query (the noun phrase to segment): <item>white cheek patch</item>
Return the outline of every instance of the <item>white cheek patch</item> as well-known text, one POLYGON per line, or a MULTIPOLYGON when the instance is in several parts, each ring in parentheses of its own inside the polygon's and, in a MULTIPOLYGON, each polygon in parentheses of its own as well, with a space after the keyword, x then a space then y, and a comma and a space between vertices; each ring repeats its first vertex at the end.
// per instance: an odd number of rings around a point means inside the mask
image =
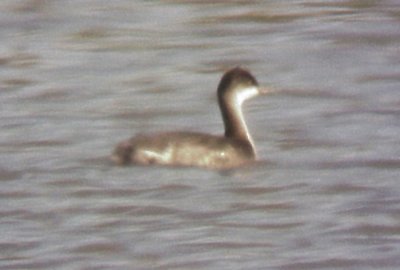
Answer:
POLYGON ((259 94, 259 90, 258 87, 254 86, 252 86, 240 90, 237 95, 237 103, 241 106, 244 101, 256 96, 259 94))

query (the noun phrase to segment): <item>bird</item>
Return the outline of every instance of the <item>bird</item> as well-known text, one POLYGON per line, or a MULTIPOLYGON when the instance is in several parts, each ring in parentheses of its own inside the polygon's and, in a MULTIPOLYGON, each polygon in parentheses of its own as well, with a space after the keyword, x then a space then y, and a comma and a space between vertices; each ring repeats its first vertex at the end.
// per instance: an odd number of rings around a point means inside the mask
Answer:
POLYGON ((223 170, 235 168, 252 162, 256 160, 256 153, 255 146, 246 124, 242 111, 242 105, 244 101, 259 95, 271 92, 271 88, 266 88, 260 87, 254 76, 246 69, 240 67, 236 67, 225 72, 220 81, 217 90, 218 101, 224 125, 225 131, 223 136, 214 135, 198 132, 176 131, 170 131, 146 135, 140 134, 119 143, 116 147, 112 155, 112 159, 116 164, 123 165, 154 165, 184 167, 195 167, 218 170, 223 170))

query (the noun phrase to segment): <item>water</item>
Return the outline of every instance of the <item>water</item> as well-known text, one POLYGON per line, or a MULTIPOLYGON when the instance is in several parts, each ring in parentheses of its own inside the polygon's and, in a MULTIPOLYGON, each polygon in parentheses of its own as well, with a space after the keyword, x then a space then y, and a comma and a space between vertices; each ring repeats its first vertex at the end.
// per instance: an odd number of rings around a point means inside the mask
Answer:
POLYGON ((17 1, 5 0, 0 3, 0 212, 0 269, 367 269, 398 269, 400 265, 400 94, 400 6, 398 1, 226 1, 47 1, 43 0, 17 1), (244 113, 254 138, 261 161, 253 166, 223 173, 194 169, 130 167, 126 168, 112 165, 107 158, 116 143, 138 132, 185 129, 221 134, 222 125, 215 99, 215 88, 224 70, 239 64, 250 69, 261 84, 276 87, 276 93, 247 102, 244 113))

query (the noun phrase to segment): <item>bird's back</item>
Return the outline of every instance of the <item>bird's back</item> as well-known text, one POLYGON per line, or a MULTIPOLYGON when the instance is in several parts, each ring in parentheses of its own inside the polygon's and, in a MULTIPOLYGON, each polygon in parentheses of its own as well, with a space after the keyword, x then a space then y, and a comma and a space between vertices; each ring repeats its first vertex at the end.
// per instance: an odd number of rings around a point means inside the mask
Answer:
POLYGON ((252 145, 245 141, 229 138, 199 133, 187 132, 171 132, 147 136, 139 135, 121 143, 117 147, 114 152, 113 159, 120 164, 137 164, 148 165, 152 164, 182 166, 194 166, 215 169, 226 169, 239 166, 255 159, 255 154, 252 145))

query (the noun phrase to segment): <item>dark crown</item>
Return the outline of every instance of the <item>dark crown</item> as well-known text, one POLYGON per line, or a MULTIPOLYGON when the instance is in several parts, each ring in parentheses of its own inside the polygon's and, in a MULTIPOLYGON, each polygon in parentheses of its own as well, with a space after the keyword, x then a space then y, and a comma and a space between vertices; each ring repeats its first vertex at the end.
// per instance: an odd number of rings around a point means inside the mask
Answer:
POLYGON ((234 88, 239 85, 243 87, 252 86, 258 86, 258 82, 250 72, 246 70, 239 67, 236 67, 226 72, 222 77, 218 87, 218 94, 223 94, 220 92, 224 91, 224 92, 234 88))

